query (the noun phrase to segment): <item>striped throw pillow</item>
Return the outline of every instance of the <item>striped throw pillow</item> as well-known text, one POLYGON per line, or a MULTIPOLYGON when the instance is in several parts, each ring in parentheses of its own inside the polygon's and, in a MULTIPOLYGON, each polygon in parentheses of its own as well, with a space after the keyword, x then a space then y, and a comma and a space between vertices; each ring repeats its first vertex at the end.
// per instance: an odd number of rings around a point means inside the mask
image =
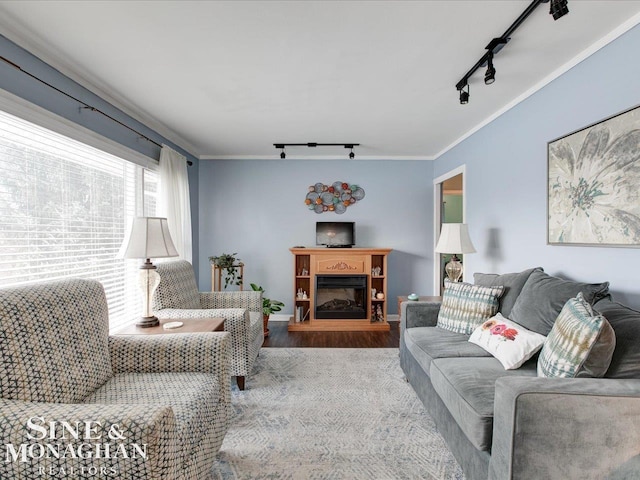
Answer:
POLYGON ((565 378, 586 377, 603 377, 609 367, 615 346, 615 333, 605 317, 593 311, 591 305, 585 301, 581 292, 576 297, 568 300, 565 304, 553 326, 543 346, 538 360, 537 371, 539 377, 561 377, 565 378))
POLYGON ((469 335, 479 326, 497 313, 499 306, 499 298, 504 292, 504 286, 494 286, 488 287, 462 283, 449 282, 445 286, 442 302, 437 321, 437 326, 450 331, 469 335))

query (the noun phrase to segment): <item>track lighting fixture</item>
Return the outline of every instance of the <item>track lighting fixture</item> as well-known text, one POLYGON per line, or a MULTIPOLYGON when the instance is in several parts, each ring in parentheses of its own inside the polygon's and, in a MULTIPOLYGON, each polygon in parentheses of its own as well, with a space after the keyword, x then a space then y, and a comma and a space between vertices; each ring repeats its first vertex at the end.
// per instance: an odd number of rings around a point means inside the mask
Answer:
POLYGON ((554 20, 557 20, 568 13, 569 13, 568 4, 567 0, 550 0, 550 11, 549 13, 553 16, 554 20))
POLYGON ((286 146, 305 146, 311 148, 326 146, 342 146, 347 149, 350 149, 349 159, 355 159, 355 154, 353 151, 354 147, 359 146, 359 143, 325 143, 309 142, 307 143, 275 143, 273 144, 276 149, 281 149, 280 158, 285 159, 286 158, 285 149, 286 146))
POLYGON ((487 85, 493 84, 495 81, 495 75, 496 71, 493 65, 493 52, 490 52, 488 56, 487 63, 487 69, 484 78, 484 83, 487 85))
POLYGON ((533 0, 525 10, 501 36, 493 39, 485 48, 487 51, 476 63, 462 78, 456 85, 460 98, 460 104, 467 104, 469 99, 469 81, 471 76, 480 68, 487 65, 487 69, 485 73, 484 80, 485 84, 489 85, 495 82, 495 69, 493 65, 493 58, 510 40, 513 33, 540 4, 550 2, 550 13, 556 21, 569 12, 568 5, 568 0, 533 0), (467 90, 463 90, 466 86, 467 90))
POLYGON ((469 86, 470 85, 466 84, 459 89, 460 104, 466 104, 468 103, 470 94, 469 93, 469 86), (466 86, 466 92, 464 89, 466 86))

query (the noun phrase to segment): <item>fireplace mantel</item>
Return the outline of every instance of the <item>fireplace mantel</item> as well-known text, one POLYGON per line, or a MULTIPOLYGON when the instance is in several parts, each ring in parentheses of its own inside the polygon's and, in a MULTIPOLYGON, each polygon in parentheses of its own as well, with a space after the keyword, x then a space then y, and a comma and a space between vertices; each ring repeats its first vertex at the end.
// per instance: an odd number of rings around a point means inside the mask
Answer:
POLYGON ((389 248, 356 248, 295 247, 290 249, 294 257, 294 314, 289 323, 289 331, 357 331, 390 330, 387 320, 387 270, 387 256, 393 250, 389 248), (339 318, 335 319, 315 319, 316 275, 335 275, 339 276, 354 275, 365 275, 367 280, 366 319, 339 318), (383 298, 372 298, 372 289, 383 294, 383 298), (306 292, 306 298, 301 298, 298 292, 306 292), (376 315, 377 310, 382 315, 376 315))

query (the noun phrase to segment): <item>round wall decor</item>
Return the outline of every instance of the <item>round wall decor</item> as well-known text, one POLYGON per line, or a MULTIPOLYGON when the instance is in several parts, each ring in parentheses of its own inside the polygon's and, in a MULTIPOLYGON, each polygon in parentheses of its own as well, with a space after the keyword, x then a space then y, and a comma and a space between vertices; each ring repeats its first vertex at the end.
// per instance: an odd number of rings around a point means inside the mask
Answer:
POLYGON ((305 203, 309 209, 316 213, 333 212, 337 214, 341 214, 345 212, 349 206, 351 206, 362 200, 365 196, 365 192, 363 188, 357 185, 337 181, 330 185, 321 183, 317 183, 308 187, 308 191, 305 198, 305 203))

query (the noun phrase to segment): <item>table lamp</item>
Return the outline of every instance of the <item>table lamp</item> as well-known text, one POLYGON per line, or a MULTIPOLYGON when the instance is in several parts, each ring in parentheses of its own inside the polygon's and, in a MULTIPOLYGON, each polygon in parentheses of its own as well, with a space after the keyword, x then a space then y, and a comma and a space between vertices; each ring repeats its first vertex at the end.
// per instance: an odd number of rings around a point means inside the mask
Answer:
POLYGON ((156 267, 149 259, 158 258, 175 257, 179 255, 173 243, 169 232, 167 219, 155 217, 136 217, 133 221, 130 229, 122 245, 117 257, 128 259, 133 258, 146 259, 140 268, 139 286, 143 293, 143 311, 141 319, 135 324, 140 327, 145 328, 159 325, 159 319, 153 315, 151 309, 151 301, 153 294, 160 282, 160 276, 156 271, 156 267))
POLYGON ((450 281, 454 282, 458 282, 462 276, 463 270, 462 264, 456 254, 460 254, 475 253, 476 251, 470 239, 467 224, 459 223, 442 223, 440 236, 435 249, 437 253, 453 254, 450 260, 445 266, 445 270, 450 281))

